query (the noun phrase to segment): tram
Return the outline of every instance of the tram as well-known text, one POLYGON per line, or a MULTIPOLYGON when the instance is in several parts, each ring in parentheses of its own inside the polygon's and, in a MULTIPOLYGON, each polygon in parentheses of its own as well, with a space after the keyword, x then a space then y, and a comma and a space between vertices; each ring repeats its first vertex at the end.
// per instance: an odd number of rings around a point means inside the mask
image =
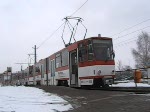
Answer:
MULTIPOLYGON (((75 87, 107 87, 111 84, 113 83, 115 75, 115 62, 114 60, 115 54, 113 50, 113 45, 112 38, 106 37, 101 37, 100 33, 97 37, 95 37, 85 38, 87 31, 86 27, 82 24, 82 18, 76 17, 66 17, 65 20, 65 25, 67 24, 70 27, 68 28, 72 27, 70 40, 68 44, 65 44, 65 42, 63 38, 63 33, 62 35, 62 39, 64 43, 65 47, 59 51, 51 55, 44 59, 42 59, 32 67, 29 67, 34 69, 30 70, 30 74, 28 76, 29 81, 25 83, 28 83, 26 84, 43 85, 57 85, 75 87), (86 30, 86 32, 83 39, 78 41, 75 40, 75 35, 79 22, 86 30), (71 19, 77 20, 77 23, 73 28, 69 21, 71 19), (74 39, 74 42, 71 43, 71 39, 74 39)), ((64 27, 65 30, 65 26, 64 27)))
POLYGON ((74 87, 90 86, 95 87, 106 87, 111 84, 112 84, 115 76, 115 67, 113 47, 112 38, 104 37, 93 37, 85 39, 76 42, 68 46, 61 50, 46 58, 39 61, 35 66, 36 69, 34 77, 36 84, 49 85, 58 85, 74 87))

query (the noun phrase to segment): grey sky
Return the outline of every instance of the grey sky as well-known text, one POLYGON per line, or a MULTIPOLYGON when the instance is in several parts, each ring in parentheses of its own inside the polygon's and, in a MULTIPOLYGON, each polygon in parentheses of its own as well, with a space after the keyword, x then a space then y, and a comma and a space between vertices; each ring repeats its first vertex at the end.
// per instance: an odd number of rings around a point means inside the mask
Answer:
MULTIPOLYGON (((0 73, 6 70, 7 66, 12 66, 14 72, 20 69, 20 65, 16 65, 13 63, 20 62, 28 62, 28 58, 27 54, 33 53, 32 47, 35 45, 39 46, 41 42, 42 42, 59 26, 63 23, 62 19, 66 16, 69 16, 87 0, 0 0, 0 61, 0 73)), ((78 16, 84 18, 84 24, 88 30, 87 37, 93 36, 97 36, 98 33, 102 34, 102 36, 110 36, 121 31, 122 30, 140 22, 150 18, 150 10, 149 6, 150 2, 149 0, 89 0, 86 5, 79 10, 74 16, 78 16)), ((131 64, 129 65, 134 66, 133 56, 131 54, 131 48, 135 47, 135 42, 131 41, 130 43, 122 44, 117 44, 123 41, 128 40, 134 37, 136 40, 136 36, 141 32, 137 32, 132 34, 125 37, 119 38, 121 39, 114 40, 114 47, 116 54, 116 62, 121 59, 124 65, 131 64)), ((63 43, 60 36, 61 36, 62 28, 59 31, 37 50, 38 56, 38 60, 44 58, 57 51, 63 48, 63 43)), ((113 37, 114 38, 121 36, 142 28, 150 25, 150 20, 134 28, 113 37)), ((78 32, 77 39, 83 39, 83 35, 84 28, 83 30, 81 26, 81 30, 82 31, 78 32)), ((150 28, 142 30, 150 32, 150 28)), ((65 39, 66 40, 69 38, 67 33, 65 39)), ((22 65, 24 69, 27 65, 22 65)))

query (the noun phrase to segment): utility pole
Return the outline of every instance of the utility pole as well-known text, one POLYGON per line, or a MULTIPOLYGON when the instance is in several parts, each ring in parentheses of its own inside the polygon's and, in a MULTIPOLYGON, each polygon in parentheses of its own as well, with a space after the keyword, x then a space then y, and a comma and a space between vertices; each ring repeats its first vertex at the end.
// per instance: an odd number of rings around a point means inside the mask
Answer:
POLYGON ((36 45, 33 47, 34 51, 35 61, 34 59, 35 63, 34 61, 35 65, 37 61, 37 56, 36 49, 37 49, 36 45))
MULTIPOLYGON (((34 51, 34 62, 35 60, 34 64, 36 65, 37 61, 37 51, 36 53, 37 48, 36 45, 33 47, 34 51)), ((34 65, 33 68, 33 84, 36 84, 35 79, 35 71, 36 67, 34 65)))

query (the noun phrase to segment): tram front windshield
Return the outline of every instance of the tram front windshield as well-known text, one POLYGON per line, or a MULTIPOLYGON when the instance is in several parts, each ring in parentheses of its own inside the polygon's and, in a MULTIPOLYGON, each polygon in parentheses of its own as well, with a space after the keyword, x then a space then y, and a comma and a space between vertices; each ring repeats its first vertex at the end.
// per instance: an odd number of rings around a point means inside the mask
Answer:
POLYGON ((114 56, 112 45, 112 40, 93 40, 94 53, 95 55, 96 60, 105 60, 105 61, 109 60, 113 60, 114 56))

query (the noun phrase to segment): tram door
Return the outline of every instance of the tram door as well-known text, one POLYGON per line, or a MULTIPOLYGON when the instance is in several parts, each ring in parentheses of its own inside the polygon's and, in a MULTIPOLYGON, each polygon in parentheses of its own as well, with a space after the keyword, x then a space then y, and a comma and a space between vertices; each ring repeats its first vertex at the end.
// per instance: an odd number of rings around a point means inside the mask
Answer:
POLYGON ((78 63, 77 58, 77 50, 73 50, 75 51, 71 51, 70 54, 70 85, 73 86, 77 86, 78 84, 78 65, 77 61, 78 63))
POLYGON ((53 60, 55 59, 51 60, 51 85, 55 85, 54 76, 55 78, 55 60, 53 60))

